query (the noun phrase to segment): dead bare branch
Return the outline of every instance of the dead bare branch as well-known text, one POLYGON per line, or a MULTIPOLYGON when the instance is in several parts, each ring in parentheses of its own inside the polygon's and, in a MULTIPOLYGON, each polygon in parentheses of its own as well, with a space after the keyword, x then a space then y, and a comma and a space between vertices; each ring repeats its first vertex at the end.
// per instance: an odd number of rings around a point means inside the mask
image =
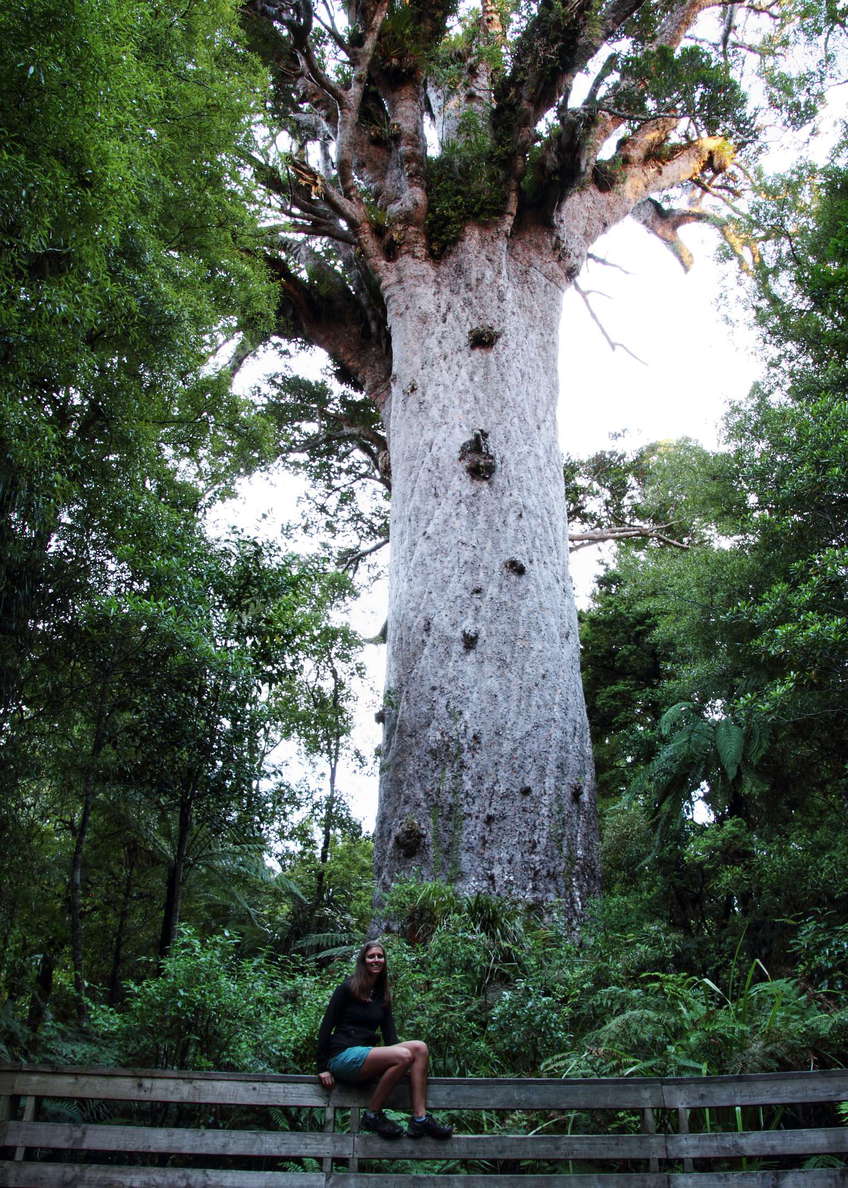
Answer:
POLYGON ((613 340, 606 330, 597 314, 592 307, 591 303, 588 298, 588 295, 575 280, 574 287, 583 300, 590 315, 613 352, 620 349, 630 356, 636 361, 646 367, 648 365, 640 358, 628 347, 624 344, 613 340))
MULTIPOLYGON (((369 547, 357 550, 343 550, 339 556, 339 563, 342 571, 355 573, 361 562, 389 544, 389 537, 387 536, 379 539, 376 543, 369 547)), ((386 642, 376 637, 372 640, 368 640, 365 642, 386 642)))
POLYGON ((568 541, 570 552, 602 543, 636 539, 653 539, 663 544, 683 550, 689 550, 692 546, 669 536, 660 528, 643 524, 634 524, 595 529, 576 533, 569 532, 568 541))
POLYGON ((615 262, 610 261, 590 251, 587 254, 587 260, 619 271, 628 276, 633 275, 631 272, 615 262))

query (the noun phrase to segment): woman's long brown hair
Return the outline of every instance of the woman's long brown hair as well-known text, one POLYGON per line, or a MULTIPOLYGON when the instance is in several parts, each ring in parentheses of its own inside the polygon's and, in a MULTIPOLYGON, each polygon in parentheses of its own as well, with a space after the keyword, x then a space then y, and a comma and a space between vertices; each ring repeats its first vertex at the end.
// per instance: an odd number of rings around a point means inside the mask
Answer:
MULTIPOLYGON (((349 980, 349 985, 353 995, 363 1001, 368 1001, 371 995, 372 988, 369 975, 365 963, 365 959, 369 951, 376 948, 381 950, 385 959, 386 955, 385 947, 379 942, 369 941, 362 947, 357 956, 354 971, 349 980)), ((388 979, 387 961, 373 985, 373 995, 375 999, 381 1000, 387 1004, 391 1002, 391 993, 388 979)))

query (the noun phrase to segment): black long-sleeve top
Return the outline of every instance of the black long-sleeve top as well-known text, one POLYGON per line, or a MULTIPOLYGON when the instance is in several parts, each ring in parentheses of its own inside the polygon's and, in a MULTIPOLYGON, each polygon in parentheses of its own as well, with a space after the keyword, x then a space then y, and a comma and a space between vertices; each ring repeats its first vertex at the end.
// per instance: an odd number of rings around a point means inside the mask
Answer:
POLYGON ((319 1031, 317 1050, 317 1066, 319 1072, 327 1070, 329 1059, 346 1048, 354 1046, 377 1046, 377 1029, 381 1031, 384 1043, 389 1046, 397 1043, 397 1034, 390 1004, 381 999, 364 1002, 353 994, 347 978, 332 994, 319 1031))

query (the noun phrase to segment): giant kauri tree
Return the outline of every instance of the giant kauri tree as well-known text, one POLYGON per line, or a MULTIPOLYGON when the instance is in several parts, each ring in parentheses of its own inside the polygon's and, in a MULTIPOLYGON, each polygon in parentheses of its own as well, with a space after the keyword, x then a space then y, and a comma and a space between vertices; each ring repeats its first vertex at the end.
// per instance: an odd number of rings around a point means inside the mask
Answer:
MULTIPOLYGON (((721 199, 733 205, 742 174, 736 170, 759 135, 741 83, 760 22, 773 50, 787 17, 771 0, 731 5, 714 0, 352 0, 347 3, 252 0, 242 8, 251 43, 271 69, 273 132, 266 157, 251 162, 278 215, 269 221, 268 266, 279 283, 277 336, 323 347, 341 380, 379 412, 379 422, 337 418, 332 433, 359 440, 391 487, 391 557, 380 806, 376 834, 378 886, 411 873, 533 903, 560 902, 575 921, 599 886, 592 756, 580 681, 577 625, 568 571, 562 464, 557 427, 559 327, 563 297, 606 230, 631 215, 688 263, 678 228, 696 220, 720 223, 721 199)), ((590 394, 567 389, 565 399, 577 403, 590 394)), ((727 225, 726 239, 739 249, 738 235, 727 225)))

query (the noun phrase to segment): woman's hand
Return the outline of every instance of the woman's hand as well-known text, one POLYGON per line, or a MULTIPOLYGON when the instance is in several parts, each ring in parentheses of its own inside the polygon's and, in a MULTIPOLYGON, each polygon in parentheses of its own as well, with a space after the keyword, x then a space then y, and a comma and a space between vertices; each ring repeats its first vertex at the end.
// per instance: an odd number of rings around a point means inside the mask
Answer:
POLYGON ((333 1088, 335 1083, 333 1075, 330 1071, 323 1071, 318 1074, 319 1081, 323 1087, 329 1090, 333 1088))

